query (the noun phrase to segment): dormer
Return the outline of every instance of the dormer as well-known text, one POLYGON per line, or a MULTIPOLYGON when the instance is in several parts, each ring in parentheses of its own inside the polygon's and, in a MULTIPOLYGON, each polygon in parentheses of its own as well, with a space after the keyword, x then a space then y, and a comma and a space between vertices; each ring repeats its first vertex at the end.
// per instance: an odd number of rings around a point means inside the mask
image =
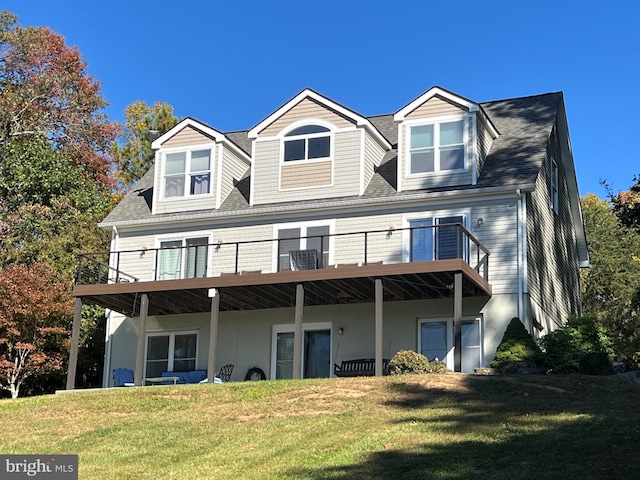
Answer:
POLYGON ((438 87, 433 87, 401 109, 393 116, 398 125, 398 190, 410 190, 467 185, 475 185, 492 142, 498 136, 498 132, 477 103, 438 87))
POLYGON ((391 145, 367 119, 321 95, 307 88, 249 131, 249 138, 253 140, 250 204, 257 205, 269 203, 308 200, 347 196, 362 195, 386 151, 391 150, 391 145))
POLYGON ((154 187, 153 214, 182 212, 198 210, 218 209, 234 187, 234 181, 240 180, 250 167, 251 161, 247 153, 221 133, 214 129, 191 118, 186 118, 152 143, 152 148, 156 150, 154 187))

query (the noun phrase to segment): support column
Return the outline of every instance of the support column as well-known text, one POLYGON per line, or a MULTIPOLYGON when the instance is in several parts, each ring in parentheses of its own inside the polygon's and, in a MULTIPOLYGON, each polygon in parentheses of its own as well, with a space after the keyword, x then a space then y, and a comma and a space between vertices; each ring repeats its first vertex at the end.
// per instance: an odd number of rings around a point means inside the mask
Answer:
POLYGON ((293 362, 293 379, 302 379, 301 365, 302 363, 302 354, 303 330, 302 326, 303 318, 304 296, 304 288, 302 284, 297 284, 296 289, 295 318, 294 333, 293 362))
POLYGON ((381 279, 375 279, 375 376, 383 376, 383 287, 381 279))
POLYGON ((140 387, 143 383, 143 377, 144 357, 146 333, 146 325, 147 321, 149 300, 147 294, 142 294, 141 297, 140 311, 139 326, 136 356, 136 361, 134 375, 134 384, 140 387))
POLYGON ((217 341, 218 333, 219 314, 220 292, 215 289, 209 289, 209 296, 211 299, 210 326, 209 349, 208 357, 207 376, 209 383, 213 383, 215 378, 216 368, 217 341))
POLYGON ((462 274, 457 272, 454 276, 454 371, 460 372, 462 367, 462 358, 461 360, 462 352, 462 274))
POLYGON ((79 344, 80 328, 82 316, 82 301, 81 297, 76 297, 75 302, 74 315, 72 327, 72 332, 70 352, 68 369, 66 386, 66 390, 71 390, 75 389, 75 381, 77 366, 79 344))

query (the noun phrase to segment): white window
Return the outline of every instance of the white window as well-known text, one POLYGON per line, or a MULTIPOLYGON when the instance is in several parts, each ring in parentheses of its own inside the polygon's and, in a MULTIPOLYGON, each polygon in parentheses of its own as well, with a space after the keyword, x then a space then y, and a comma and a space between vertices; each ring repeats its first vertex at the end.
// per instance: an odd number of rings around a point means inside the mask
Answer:
MULTIPOLYGON (((445 363, 449 369, 453 371, 455 366, 454 351, 455 341, 453 319, 439 319, 437 320, 420 320, 418 330, 418 351, 424 355, 431 361, 437 359, 445 363)), ((483 366, 481 332, 481 318, 462 319, 461 338, 461 372, 472 373, 475 368, 483 366)))
POLYGON ((186 151, 170 153, 165 154, 164 173, 164 198, 184 197, 209 194, 211 190, 211 150, 202 150, 186 151))
POLYGON ((404 220, 409 228, 408 236, 405 240, 405 261, 427 261, 451 259, 457 258, 466 259, 468 250, 467 237, 457 224, 466 225, 466 215, 441 213, 441 214, 426 215, 416 218, 404 220))
POLYGON ((332 240, 330 236, 334 225, 330 222, 312 222, 314 223, 281 225, 276 227, 276 263, 277 271, 296 270, 304 270, 322 268, 330 264, 331 260, 331 250, 332 240))
POLYGON ((198 278, 207 276, 208 252, 209 237, 196 237, 194 238, 176 239, 160 241, 160 250, 158 250, 158 256, 157 265, 158 273, 156 277, 159 280, 169 280, 185 278, 198 278))
POLYGON ((451 171, 461 171, 467 168, 465 138, 467 119, 460 119, 426 124, 409 125, 407 129, 406 150, 407 174, 413 175, 451 171))
POLYGON ((145 377, 160 377, 164 371, 168 371, 183 372, 196 370, 198 333, 194 331, 189 332, 155 333, 147 334, 146 353, 145 377))
POLYGON ((555 160, 552 156, 550 159, 550 204, 554 212, 558 215, 559 209, 559 170, 555 160))
POLYGON ((305 125, 296 128, 287 133, 283 140, 283 161, 287 162, 305 160, 329 159, 331 155, 331 131, 326 127, 318 125, 305 125))

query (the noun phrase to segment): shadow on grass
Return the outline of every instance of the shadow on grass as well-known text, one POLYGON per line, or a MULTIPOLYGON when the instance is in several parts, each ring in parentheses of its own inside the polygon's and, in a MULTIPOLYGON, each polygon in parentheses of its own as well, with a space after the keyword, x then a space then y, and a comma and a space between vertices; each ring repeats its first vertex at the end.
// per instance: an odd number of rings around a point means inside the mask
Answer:
POLYGON ((407 415, 400 420, 389 423, 389 428, 414 428, 418 441, 399 449, 385 443, 356 464, 295 470, 290 473, 293 477, 303 479, 446 479, 450 480, 477 479, 640 478, 640 468, 636 453, 640 438, 640 415, 638 411, 640 391, 637 386, 620 384, 613 379, 596 379, 581 377, 568 377, 564 379, 468 376, 459 390, 435 388, 419 383, 405 382, 387 383, 392 399, 380 406, 406 409, 407 415))

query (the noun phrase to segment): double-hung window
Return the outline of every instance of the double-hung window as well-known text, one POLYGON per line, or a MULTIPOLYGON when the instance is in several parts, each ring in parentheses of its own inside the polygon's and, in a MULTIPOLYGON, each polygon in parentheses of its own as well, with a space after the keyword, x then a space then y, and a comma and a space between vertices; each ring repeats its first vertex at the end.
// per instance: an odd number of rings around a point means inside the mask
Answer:
POLYGON ((164 185, 164 198, 182 197, 209 194, 211 190, 211 150, 202 150, 186 151, 170 153, 165 154, 164 185))
POLYGON ((171 240, 161 241, 158 260, 158 280, 168 280, 186 278, 194 278, 205 277, 207 274, 207 262, 209 237, 197 237, 175 240, 171 240))
POLYGON ((317 125, 305 125, 294 129, 287 133, 284 138, 283 158, 284 162, 330 158, 331 153, 331 134, 329 129, 323 126, 317 125))
POLYGON ((412 175, 448 171, 462 170, 466 169, 465 152, 465 131, 466 119, 448 121, 426 124, 412 125, 408 127, 407 152, 408 173, 412 175))
POLYGON ((330 263, 330 225, 324 224, 322 225, 298 225, 287 228, 280 228, 277 232, 277 265, 278 271, 282 271, 295 269, 300 270, 321 268, 330 263))
POLYGON ((197 349, 197 342, 198 336, 197 332, 178 332, 174 333, 155 333, 147 335, 145 377, 160 377, 163 372, 168 371, 174 371, 178 372, 187 371, 192 371, 196 369, 197 349))
POLYGON ((427 261, 460 258, 465 258, 467 249, 464 235, 458 224, 464 225, 464 215, 452 215, 450 216, 438 216, 409 220, 410 234, 409 261, 427 261))

